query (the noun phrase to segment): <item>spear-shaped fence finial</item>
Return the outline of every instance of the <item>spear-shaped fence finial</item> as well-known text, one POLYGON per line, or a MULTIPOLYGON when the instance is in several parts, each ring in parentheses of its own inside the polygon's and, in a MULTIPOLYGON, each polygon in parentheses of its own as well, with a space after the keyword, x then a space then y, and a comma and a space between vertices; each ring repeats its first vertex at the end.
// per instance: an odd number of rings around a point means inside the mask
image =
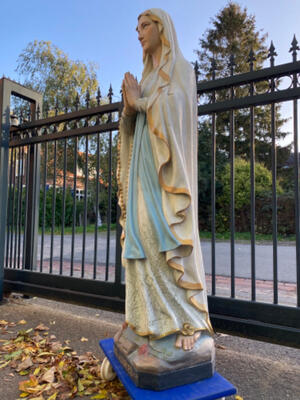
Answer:
POLYGON ((112 103, 112 98, 113 94, 112 85, 110 84, 108 95, 109 103, 112 103))
POLYGON ((269 50, 268 57, 269 59, 270 57, 270 66, 273 67, 274 65, 275 60, 275 56, 277 56, 277 51, 276 53, 275 48, 272 40, 271 43, 269 50))
POLYGON ((253 47, 251 47, 248 58, 247 62, 249 63, 250 67, 250 71, 253 71, 254 62, 256 61, 255 53, 254 52, 253 47))
POLYGON ((40 118, 40 106, 38 103, 36 114, 36 119, 39 120, 40 118))
POLYGON ((77 92, 76 96, 74 106, 75 104, 75 110, 78 111, 79 107, 80 100, 79 99, 79 95, 77 92))
POLYGON ((96 100, 97 100, 97 105, 100 106, 101 97, 101 93, 100 88, 98 85, 96 100))
POLYGON ((196 79, 196 83, 198 83, 199 77, 199 63, 196 61, 195 60, 194 66, 194 70, 196 79))
POLYGON ((294 34, 293 40, 291 44, 291 48, 290 48, 289 52, 292 52, 293 62, 296 62, 297 60, 297 51, 300 50, 299 45, 298 47, 298 42, 295 35, 294 34))
POLYGON ((236 65, 235 61, 235 57, 233 53, 230 56, 228 66, 230 69, 231 76, 232 76, 234 72, 234 68, 236 65))
POLYGON ((89 108, 90 102, 90 93, 88 88, 87 90, 85 99, 86 103, 86 108, 89 108))
POLYGON ((212 79, 215 80, 216 74, 217 65, 215 57, 214 56, 211 62, 211 67, 212 79))

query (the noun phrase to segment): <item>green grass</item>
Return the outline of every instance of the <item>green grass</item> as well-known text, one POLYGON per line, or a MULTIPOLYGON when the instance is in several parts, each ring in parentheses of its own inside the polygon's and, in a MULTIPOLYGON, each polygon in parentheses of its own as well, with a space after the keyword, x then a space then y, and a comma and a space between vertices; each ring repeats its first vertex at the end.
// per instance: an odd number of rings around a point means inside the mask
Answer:
MULTIPOLYGON (((235 235, 235 240, 251 241, 251 233, 249 232, 236 232, 235 235)), ((255 237, 256 241, 261 242, 265 241, 269 241, 269 242, 273 240, 273 238, 271 234, 256 234, 255 237)), ((216 239, 219 240, 230 240, 231 236, 231 232, 225 232, 223 233, 216 233, 216 239)), ((295 241, 296 237, 295 235, 287 235, 289 236, 277 234, 279 235, 277 237, 278 241, 295 241)), ((202 231, 201 233, 200 231, 200 238, 203 239, 211 239, 212 235, 211 232, 206 231, 202 231)))
MULTIPOLYGON (((95 224, 90 224, 86 226, 86 232, 89 233, 94 233, 95 231, 95 224)), ((75 233, 78 234, 83 233, 83 226, 76 226, 75 229, 75 233)), ((98 227, 98 232, 103 232, 107 231, 107 226, 108 225, 104 224, 100 227, 98 227)), ((54 234, 61 234, 61 226, 55 226, 54 229, 54 234)), ((67 234, 72 234, 72 227, 69 227, 69 226, 64 228, 64 233, 67 234)), ((45 227, 45 234, 51 234, 51 227, 45 227)), ((111 226, 111 230, 115 230, 116 228, 116 224, 112 222, 111 226)), ((39 234, 43 233, 42 232, 42 228, 40 226, 39 230, 39 234)))

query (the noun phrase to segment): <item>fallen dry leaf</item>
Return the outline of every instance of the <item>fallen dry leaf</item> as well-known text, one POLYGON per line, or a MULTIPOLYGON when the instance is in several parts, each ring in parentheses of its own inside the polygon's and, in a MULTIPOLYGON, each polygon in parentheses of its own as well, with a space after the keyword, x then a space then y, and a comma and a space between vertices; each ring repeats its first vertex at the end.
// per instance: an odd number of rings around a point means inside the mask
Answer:
POLYGON ((81 342, 86 342, 89 340, 87 338, 83 337, 79 340, 81 340, 81 342))
MULTIPOLYGON (((21 331, 11 339, 0 342, 0 367, 5 365, 15 371, 22 375, 28 374, 27 379, 19 383, 19 387, 20 393, 19 398, 24 398, 30 400, 68 400, 77 396, 90 396, 96 399, 130 399, 123 385, 116 379, 110 382, 106 382, 101 379, 99 360, 90 351, 80 356, 69 347, 61 345, 61 342, 55 341, 54 334, 44 338, 38 334, 38 330, 29 329, 21 331)), ((14 373, 10 376, 14 377, 14 373)))
POLYGON ((33 365, 31 358, 29 356, 25 358, 25 360, 20 363, 16 369, 17 372, 19 372, 27 369, 33 365))
POLYGON ((18 323, 18 325, 23 325, 27 324, 27 321, 23 320, 20 320, 18 323))
POLYGON ((36 330, 41 331, 45 331, 49 330, 49 328, 43 324, 42 323, 38 325, 35 329, 36 330))
POLYGON ((56 369, 55 367, 51 367, 48 371, 47 370, 41 378, 40 377, 40 382, 42 382, 53 383, 55 379, 55 375, 56 369))

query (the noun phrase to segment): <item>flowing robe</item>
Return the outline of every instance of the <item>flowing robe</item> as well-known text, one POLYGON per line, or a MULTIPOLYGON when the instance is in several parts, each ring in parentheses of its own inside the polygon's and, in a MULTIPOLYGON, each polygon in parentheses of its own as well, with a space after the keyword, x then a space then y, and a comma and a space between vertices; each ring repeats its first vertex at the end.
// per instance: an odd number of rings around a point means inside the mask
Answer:
POLYGON ((123 250, 122 261, 126 271, 126 320, 130 327, 139 335, 158 339, 177 332, 192 334, 196 331, 212 332, 208 313, 204 271, 198 231, 197 188, 197 110, 195 76, 192 68, 176 49, 176 42, 172 26, 168 21, 164 24, 166 37, 162 37, 163 48, 161 64, 157 70, 148 71, 142 82, 142 98, 137 101, 138 114, 134 116, 123 115, 120 123, 118 167, 119 202, 121 210, 120 224, 123 228, 122 241, 123 250))

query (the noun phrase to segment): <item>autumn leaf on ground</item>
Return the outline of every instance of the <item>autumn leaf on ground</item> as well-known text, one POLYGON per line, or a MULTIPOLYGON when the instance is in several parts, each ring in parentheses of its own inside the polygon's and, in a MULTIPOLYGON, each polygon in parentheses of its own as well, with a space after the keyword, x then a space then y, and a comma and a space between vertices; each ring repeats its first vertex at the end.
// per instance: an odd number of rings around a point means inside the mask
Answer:
POLYGON ((27 369, 33 365, 31 358, 29 356, 25 358, 25 360, 20 363, 16 369, 17 372, 19 372, 27 369))
POLYGON ((89 340, 87 338, 83 337, 79 340, 81 340, 81 342, 86 342, 89 340))
POLYGON ((226 346, 224 346, 219 344, 215 344, 215 347, 219 349, 226 350, 226 346))
POLYGON ((40 377, 40 382, 44 382, 53 383, 55 379, 55 373, 56 369, 55 367, 51 367, 48 371, 47 370, 41 378, 40 377))
POLYGON ((27 324, 27 321, 23 320, 20 320, 18 323, 18 325, 23 325, 27 324))
POLYGON ((0 368, 10 367, 21 375, 29 374, 28 378, 19 383, 19 388, 20 392, 19 398, 24 398, 30 400, 68 400, 77 396, 91 396, 95 399, 130 399, 124 387, 118 379, 108 382, 101 380, 100 363, 92 352, 86 352, 85 354, 79 355, 67 346, 63 347, 60 342, 54 341, 54 336, 49 334, 49 336, 44 338, 38 334, 38 330, 27 329, 21 331, 16 335, 10 339, 0 343, 0 368))
POLYGON ((35 326, 35 330, 41 331, 45 331, 49 330, 49 328, 43 324, 42 323, 40 324, 36 327, 35 326))

